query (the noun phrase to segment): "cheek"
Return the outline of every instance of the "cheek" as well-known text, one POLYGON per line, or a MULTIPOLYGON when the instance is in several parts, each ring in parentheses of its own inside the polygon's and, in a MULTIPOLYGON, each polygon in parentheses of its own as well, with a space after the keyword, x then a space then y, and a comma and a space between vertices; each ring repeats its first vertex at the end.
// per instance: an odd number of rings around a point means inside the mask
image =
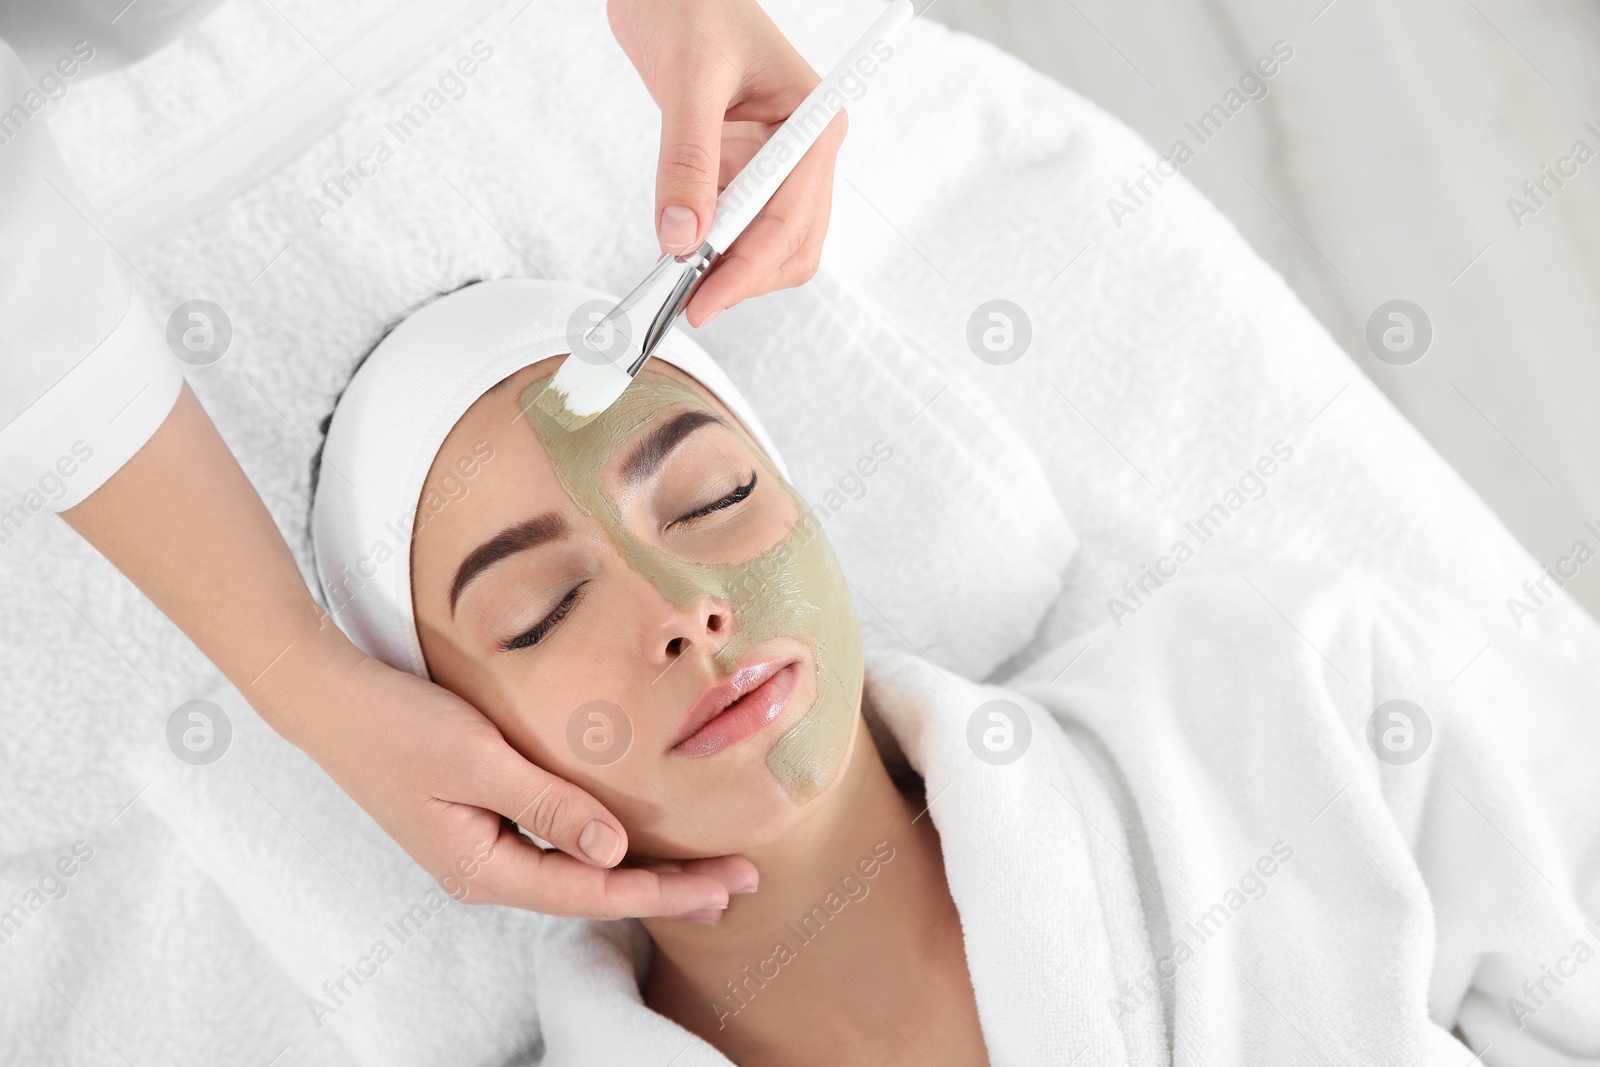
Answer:
POLYGON ((768 756, 767 766, 795 803, 804 803, 823 793, 835 782, 848 757, 859 708, 859 690, 863 659, 859 625, 849 590, 826 539, 816 530, 812 539, 798 541, 793 573, 785 575, 800 595, 817 609, 793 620, 816 650, 817 696, 810 713, 781 738, 768 756))
POLYGON ((619 684, 615 660, 593 640, 567 642, 581 648, 580 655, 542 657, 538 667, 533 658, 507 652, 501 657, 508 662, 496 666, 495 692, 478 704, 517 750, 548 770, 572 767, 604 768, 614 766, 635 747, 642 712, 619 684))
POLYGON ((655 765, 648 730, 641 727, 639 711, 631 713, 610 698, 552 695, 544 701, 525 700, 513 711, 489 715, 515 750, 540 768, 589 792, 623 822, 630 834, 658 823, 660 799, 651 783, 655 765))
POLYGON ((636 825, 650 825, 661 798, 651 783, 663 729, 667 689, 650 687, 650 673, 637 668, 645 635, 642 608, 634 601, 642 584, 608 572, 590 579, 590 591, 569 620, 555 630, 542 652, 496 652, 468 664, 461 678, 471 680, 472 691, 455 690, 485 713, 515 750, 538 766, 591 792, 633 831, 636 825))

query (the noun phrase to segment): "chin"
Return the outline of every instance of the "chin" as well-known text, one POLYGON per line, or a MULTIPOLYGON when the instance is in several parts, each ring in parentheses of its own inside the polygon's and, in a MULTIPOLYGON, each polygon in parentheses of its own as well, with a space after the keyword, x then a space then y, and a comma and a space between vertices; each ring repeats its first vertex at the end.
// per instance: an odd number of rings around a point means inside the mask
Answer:
POLYGON ((666 805, 653 832, 628 826, 630 842, 640 855, 658 859, 689 860, 741 853, 769 846, 806 821, 817 801, 797 807, 762 764, 760 774, 743 783, 725 782, 698 792, 692 804, 666 805))
POLYGON ((648 790, 660 801, 644 820, 625 821, 633 851, 642 859, 691 860, 745 852, 775 844, 824 808, 845 782, 849 766, 858 756, 857 747, 867 736, 859 707, 859 681, 844 754, 826 786, 798 804, 767 765, 767 757, 786 727, 814 710, 808 704, 773 723, 773 739, 766 744, 752 744, 749 739, 730 750, 704 760, 672 761, 671 769, 648 790))

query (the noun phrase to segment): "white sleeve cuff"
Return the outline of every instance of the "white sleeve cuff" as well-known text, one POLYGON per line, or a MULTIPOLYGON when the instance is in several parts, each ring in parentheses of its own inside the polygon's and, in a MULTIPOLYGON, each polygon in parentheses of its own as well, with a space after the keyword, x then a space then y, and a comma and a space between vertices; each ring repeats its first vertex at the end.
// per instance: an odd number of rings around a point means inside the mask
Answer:
POLYGON ((184 381, 178 362, 167 347, 164 333, 136 293, 131 293, 124 316, 105 340, 0 432, 0 544, 9 539, 26 520, 41 510, 60 512, 81 503, 140 449, 170 413, 184 381))

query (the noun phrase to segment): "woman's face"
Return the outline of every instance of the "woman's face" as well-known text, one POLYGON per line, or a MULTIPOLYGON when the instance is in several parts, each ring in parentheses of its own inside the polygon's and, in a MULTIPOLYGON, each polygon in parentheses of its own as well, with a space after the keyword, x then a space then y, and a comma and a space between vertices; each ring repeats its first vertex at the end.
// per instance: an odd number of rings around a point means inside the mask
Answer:
POLYGON ((457 422, 429 470, 412 540, 413 600, 422 646, 432 678, 479 708, 527 759, 591 792, 623 822, 635 857, 679 859, 741 852, 781 836, 838 780, 855 738, 861 681, 860 630, 847 586, 819 524, 721 402, 676 368, 657 361, 601 417, 573 432, 556 426, 533 402, 563 357, 553 357, 520 371, 480 398, 457 422))

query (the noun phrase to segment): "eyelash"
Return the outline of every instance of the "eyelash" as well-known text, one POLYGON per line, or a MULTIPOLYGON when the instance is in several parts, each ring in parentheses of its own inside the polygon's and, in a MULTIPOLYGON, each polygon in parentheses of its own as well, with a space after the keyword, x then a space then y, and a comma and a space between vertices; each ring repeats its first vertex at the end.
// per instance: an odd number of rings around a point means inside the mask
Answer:
POLYGON ((583 583, 567 593, 560 603, 540 622, 528 631, 501 644, 501 651, 509 652, 534 646, 546 636, 552 628, 564 618, 582 598, 583 583))
MULTIPOLYGON (((508 652, 528 648, 538 644, 560 622, 566 617, 582 598, 583 583, 569 591, 550 613, 530 630, 501 643, 501 651, 508 652)), ((675 521, 672 525, 688 523, 716 512, 732 507, 746 499, 754 492, 758 478, 753 471, 748 482, 736 488, 726 496, 675 521)))
POLYGON ((757 474, 753 471, 747 483, 736 488, 726 496, 680 518, 669 524, 669 528, 676 525, 687 524, 721 510, 725 510, 745 500, 752 494, 757 483, 757 474))

